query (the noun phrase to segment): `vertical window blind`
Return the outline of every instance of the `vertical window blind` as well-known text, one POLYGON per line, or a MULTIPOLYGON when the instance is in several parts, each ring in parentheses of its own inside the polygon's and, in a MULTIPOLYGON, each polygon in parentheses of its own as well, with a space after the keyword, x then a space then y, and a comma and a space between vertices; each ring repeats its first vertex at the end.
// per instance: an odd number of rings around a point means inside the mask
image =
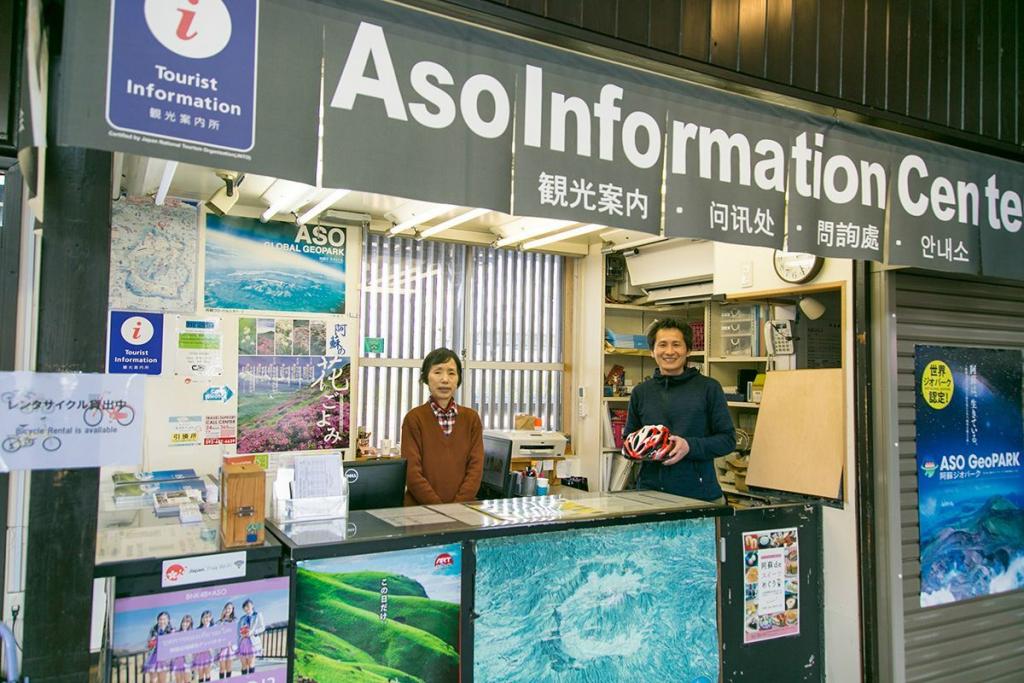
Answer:
POLYGON ((546 429, 561 429, 564 371, 562 321, 564 306, 564 256, 493 249, 365 233, 363 238, 361 317, 361 336, 384 338, 384 352, 361 355, 358 423, 369 430, 378 444, 383 439, 399 440, 402 419, 407 411, 427 399, 426 389, 419 383, 419 368, 426 353, 442 345, 457 351, 464 364, 463 383, 455 400, 479 411, 485 428, 512 428, 514 413, 527 412, 539 416, 546 429))

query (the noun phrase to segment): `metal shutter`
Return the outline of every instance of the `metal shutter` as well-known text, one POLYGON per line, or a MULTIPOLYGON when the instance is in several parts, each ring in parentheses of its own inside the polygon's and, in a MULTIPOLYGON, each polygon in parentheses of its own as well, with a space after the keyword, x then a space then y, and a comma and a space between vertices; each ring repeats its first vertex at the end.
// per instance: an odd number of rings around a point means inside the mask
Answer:
POLYGON ((919 608, 920 569, 915 437, 914 350, 916 344, 1010 348, 1024 348, 1024 287, 992 284, 901 272, 894 274, 894 292, 897 364, 899 471, 900 493, 899 505, 902 546, 902 590, 906 680, 953 683, 1024 681, 1024 590, 939 607, 919 608))

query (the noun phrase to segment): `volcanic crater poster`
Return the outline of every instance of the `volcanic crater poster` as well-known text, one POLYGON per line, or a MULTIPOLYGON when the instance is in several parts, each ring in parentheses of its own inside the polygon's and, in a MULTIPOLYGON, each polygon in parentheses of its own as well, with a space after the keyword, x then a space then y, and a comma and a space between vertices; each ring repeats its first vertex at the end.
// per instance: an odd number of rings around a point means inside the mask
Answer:
POLYGON ((939 605, 1024 588, 1024 469, 1020 461, 1024 431, 1022 424, 1022 356, 1019 350, 925 346, 915 348, 916 448, 920 530, 921 606, 939 605))

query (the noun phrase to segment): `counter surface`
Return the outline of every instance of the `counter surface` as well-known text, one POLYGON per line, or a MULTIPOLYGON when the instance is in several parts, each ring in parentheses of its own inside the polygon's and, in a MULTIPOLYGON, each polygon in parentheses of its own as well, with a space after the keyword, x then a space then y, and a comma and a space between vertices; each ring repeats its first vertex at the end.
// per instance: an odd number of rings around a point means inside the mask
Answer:
POLYGON ((182 525, 177 516, 161 518, 155 517, 152 506, 120 509, 112 503, 112 486, 101 484, 97 524, 96 563, 95 576, 102 577, 151 572, 159 576, 161 561, 168 559, 246 550, 250 561, 278 559, 281 552, 280 544, 268 533, 264 544, 234 548, 225 548, 220 544, 218 508, 216 504, 210 506, 212 514, 204 514, 201 523, 182 525))
POLYGON ((351 511, 346 519, 293 522, 277 525, 268 521, 268 528, 289 550, 293 560, 301 560, 379 552, 403 548, 454 542, 471 539, 553 531, 583 527, 604 526, 673 519, 731 515, 731 507, 654 491, 631 491, 606 494, 590 494, 572 491, 565 496, 560 495, 360 511, 351 511))

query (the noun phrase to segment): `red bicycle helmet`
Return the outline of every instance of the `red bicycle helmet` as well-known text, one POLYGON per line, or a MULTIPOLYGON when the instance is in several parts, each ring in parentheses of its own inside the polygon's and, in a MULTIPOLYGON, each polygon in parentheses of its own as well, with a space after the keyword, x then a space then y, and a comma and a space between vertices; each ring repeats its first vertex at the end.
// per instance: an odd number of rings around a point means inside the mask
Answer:
POLYGON ((662 425, 649 425, 644 426, 630 434, 624 439, 622 454, 629 459, 640 461, 650 460, 659 461, 666 459, 672 449, 671 434, 668 428, 662 425))

